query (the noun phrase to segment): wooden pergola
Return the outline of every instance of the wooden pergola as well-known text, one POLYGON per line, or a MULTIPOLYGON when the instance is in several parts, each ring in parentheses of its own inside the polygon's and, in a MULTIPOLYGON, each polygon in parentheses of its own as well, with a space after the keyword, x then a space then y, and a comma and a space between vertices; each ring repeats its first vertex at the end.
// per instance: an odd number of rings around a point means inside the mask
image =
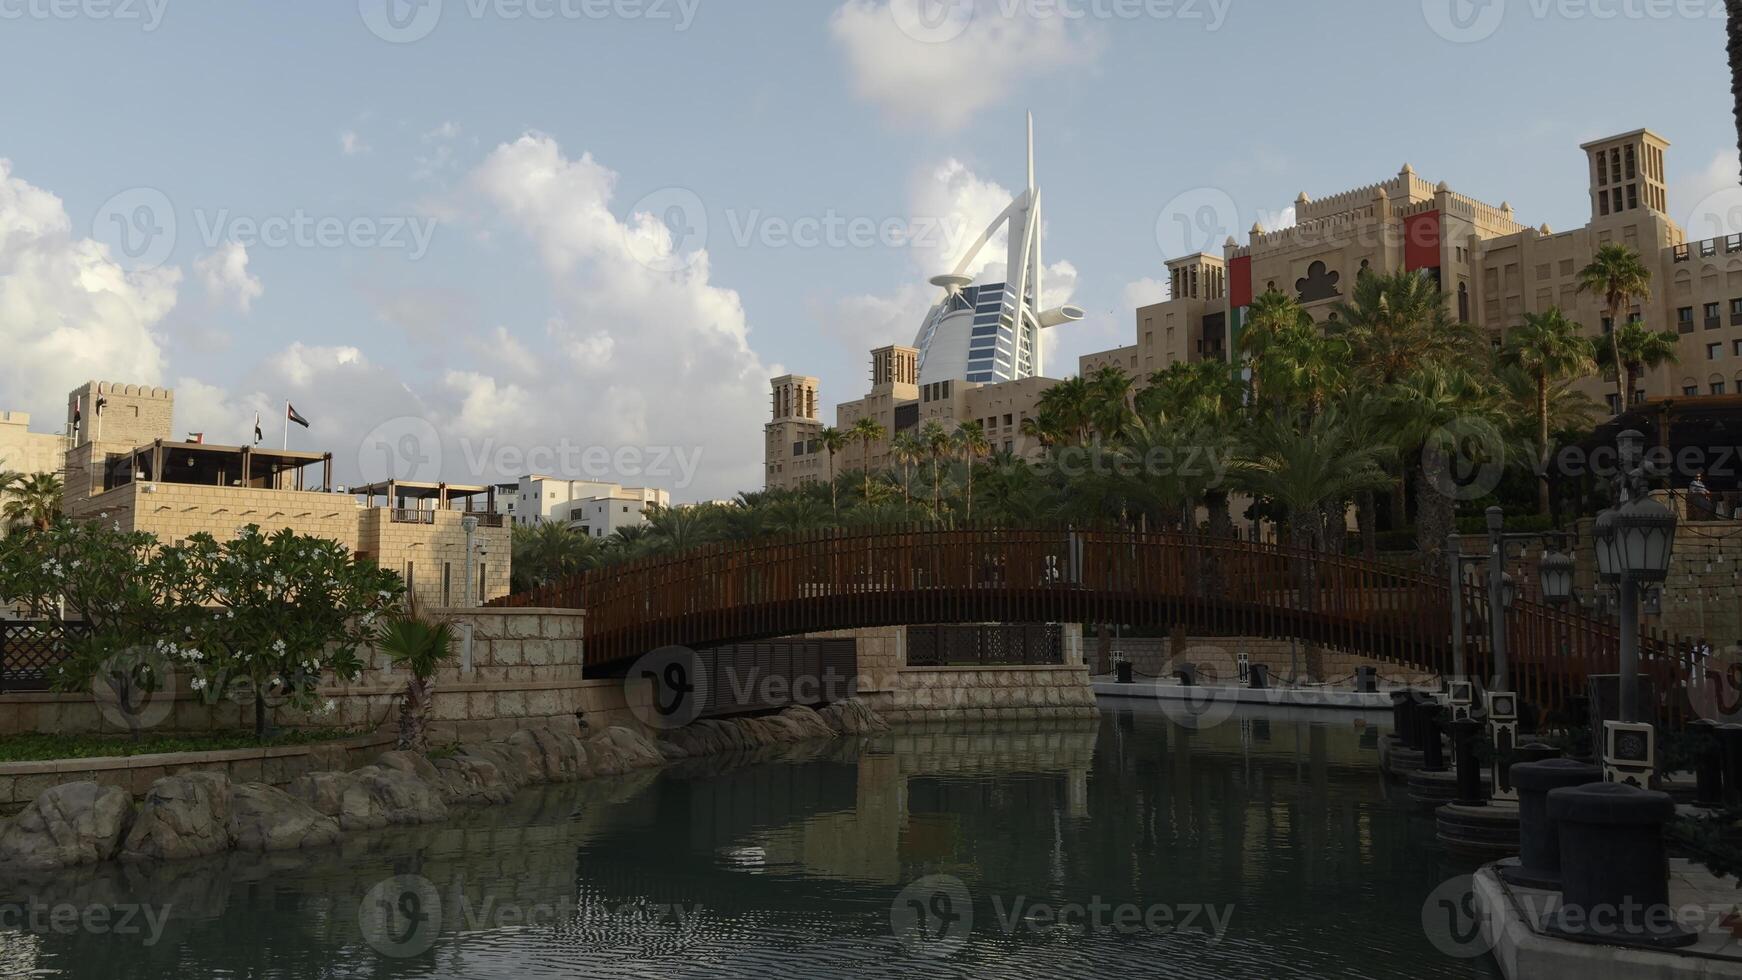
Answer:
POLYGON ((147 482, 244 488, 331 492, 332 454, 158 440, 112 460, 105 478, 105 490, 135 482, 147 482), (322 467, 317 484, 307 481, 307 470, 318 463, 322 467))
POLYGON ((389 480, 354 488, 351 492, 364 498, 369 507, 376 506, 377 497, 384 501, 384 505, 397 514, 407 512, 457 509, 467 513, 481 515, 495 515, 496 488, 492 486, 389 480), (477 506, 479 498, 484 498, 483 508, 477 506), (460 507, 450 506, 460 502, 460 507))

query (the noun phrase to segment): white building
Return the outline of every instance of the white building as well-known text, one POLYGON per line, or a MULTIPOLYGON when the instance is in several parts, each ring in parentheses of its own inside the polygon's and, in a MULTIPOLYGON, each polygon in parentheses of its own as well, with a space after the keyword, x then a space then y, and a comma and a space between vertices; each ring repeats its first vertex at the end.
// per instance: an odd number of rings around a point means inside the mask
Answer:
POLYGON ((1071 305, 1043 311, 1042 205, 1035 172, 1033 118, 1028 116, 1028 185, 963 255, 953 272, 934 277, 930 282, 945 292, 926 317, 913 346, 919 350, 920 385, 951 381, 989 384, 1045 376, 1041 330, 1082 319, 1085 312, 1071 305), (1007 235, 1006 281, 975 285, 968 271, 1002 228, 1007 235))
POLYGON ((595 481, 571 480, 539 475, 522 477, 506 503, 498 493, 498 509, 509 515, 516 526, 532 526, 553 522, 565 522, 595 538, 608 537, 619 529, 644 523, 648 509, 670 507, 669 491, 650 488, 626 488, 616 484, 595 481))

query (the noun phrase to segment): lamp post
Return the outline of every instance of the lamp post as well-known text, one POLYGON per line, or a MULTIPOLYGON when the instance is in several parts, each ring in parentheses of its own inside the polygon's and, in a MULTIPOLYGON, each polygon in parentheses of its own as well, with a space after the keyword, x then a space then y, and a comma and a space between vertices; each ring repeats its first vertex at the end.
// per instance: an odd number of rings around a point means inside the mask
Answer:
POLYGON ((480 520, 471 514, 462 518, 461 525, 465 534, 464 590, 461 608, 471 608, 473 603, 473 539, 480 520))
POLYGON ((1617 506, 1600 513, 1592 531, 1600 578, 1617 585, 1619 596, 1619 714, 1622 723, 1639 723, 1638 685, 1641 587, 1661 583, 1666 579, 1672 556, 1677 522, 1673 512, 1649 497, 1648 478, 1654 474, 1643 458, 1643 434, 1631 429, 1618 436, 1619 470, 1615 480, 1617 506))
POLYGON ((1488 572, 1491 640, 1493 655, 1494 676, 1490 685, 1491 690, 1504 692, 1509 689, 1509 668, 1505 616, 1505 610, 1510 607, 1512 597, 1506 589, 1511 577, 1505 573, 1505 551, 1504 512, 1497 506, 1487 508, 1485 515, 1490 542, 1489 568, 1488 572))

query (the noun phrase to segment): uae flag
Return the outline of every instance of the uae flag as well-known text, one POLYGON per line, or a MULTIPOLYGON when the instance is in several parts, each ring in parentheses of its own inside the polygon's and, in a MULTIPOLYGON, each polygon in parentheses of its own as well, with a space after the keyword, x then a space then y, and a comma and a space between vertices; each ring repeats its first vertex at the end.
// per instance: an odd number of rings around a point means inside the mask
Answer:
POLYGON ((254 437, 253 441, 256 446, 263 441, 263 433, 261 423, 260 413, 256 411, 254 422, 254 437))
POLYGON ((287 417, 288 421, 296 424, 306 429, 310 427, 310 423, 293 406, 287 403, 287 417))

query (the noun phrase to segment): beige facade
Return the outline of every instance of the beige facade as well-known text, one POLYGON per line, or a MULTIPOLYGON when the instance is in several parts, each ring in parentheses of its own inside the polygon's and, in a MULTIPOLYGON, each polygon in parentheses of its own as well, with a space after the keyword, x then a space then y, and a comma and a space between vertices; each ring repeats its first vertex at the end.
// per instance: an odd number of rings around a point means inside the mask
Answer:
MULTIPOLYGON (((851 438, 833 460, 833 473, 895 470, 901 466, 892 449, 894 438, 936 422, 952 433, 963 423, 979 421, 994 453, 1007 452, 1034 460, 1043 448, 1038 440, 1021 435, 1021 423, 1034 415, 1039 397, 1058 381, 1037 376, 993 385, 956 380, 919 385, 918 349, 891 345, 871 352, 872 389, 862 398, 837 404, 834 427, 844 433, 866 416, 880 423, 886 436, 866 447, 851 438)), ((773 379, 775 418, 766 425, 766 487, 786 490, 812 482, 827 482, 831 469, 829 454, 818 438, 824 427, 817 411, 819 393, 817 379, 799 375, 773 379), (809 411, 810 415, 780 415, 792 411, 809 411)))
POLYGON ((69 441, 64 434, 34 432, 30 430, 31 417, 28 412, 0 412, 0 471, 9 471, 25 475, 60 473, 69 441))
MULTIPOLYGON (((1229 238, 1221 256, 1193 254, 1168 261, 1169 300, 1136 310, 1133 344, 1081 357, 1078 370, 1085 376, 1105 367, 1119 367, 1142 384, 1172 363, 1235 358, 1245 309, 1271 288, 1295 296, 1320 323, 1331 320, 1364 269, 1380 275, 1412 270, 1438 279, 1454 317, 1488 332, 1496 343, 1528 315, 1558 307, 1600 344, 1609 329, 1601 296, 1579 291, 1577 275, 1602 245, 1615 242, 1637 250, 1652 273, 1652 295, 1624 314, 1659 330, 1676 330, 1681 340, 1678 363, 1649 372, 1633 396, 1656 398, 1742 394, 1742 235, 1690 243, 1670 214, 1665 165, 1669 143, 1651 130, 1642 129, 1582 144, 1582 173, 1592 214, 1586 226, 1559 233, 1525 224, 1509 202, 1491 205, 1424 178, 1408 165, 1387 180, 1317 199, 1303 192, 1296 198, 1296 225, 1272 231, 1255 224, 1245 246, 1229 238)), ((826 454, 796 452, 820 429, 815 378, 775 378, 775 417, 769 428, 767 485, 778 488, 827 477, 826 454), (809 413, 783 416, 795 400, 809 413)), ((1019 422, 1032 413, 1040 392, 1054 382, 1037 378, 995 385, 943 382, 918 389, 919 420, 1019 422)), ((874 388, 867 397, 838 406, 837 427, 873 414, 893 433, 902 429, 910 390, 878 373, 876 357, 905 348, 887 348, 874 355, 874 388)), ((1613 379, 1592 375, 1580 387, 1600 404, 1618 407, 1613 379)), ((995 446, 1028 456, 1040 447, 987 426, 995 446)), ((861 466, 860 449, 851 445, 835 464, 840 472, 861 466)), ((871 448, 870 465, 889 466, 887 443, 871 448)))
POLYGON ((511 558, 510 534, 501 515, 461 510, 487 488, 394 485, 384 506, 373 506, 373 498, 331 489, 330 454, 274 451, 259 447, 224 447, 174 439, 173 391, 93 381, 69 395, 69 432, 76 414, 81 421, 65 457, 65 512, 75 519, 102 519, 174 544, 201 532, 226 541, 251 523, 269 532, 283 528, 332 540, 403 575, 421 602, 442 607, 465 604, 466 536, 462 522, 468 515, 480 521, 473 535, 475 595, 481 602, 508 594, 511 558))

